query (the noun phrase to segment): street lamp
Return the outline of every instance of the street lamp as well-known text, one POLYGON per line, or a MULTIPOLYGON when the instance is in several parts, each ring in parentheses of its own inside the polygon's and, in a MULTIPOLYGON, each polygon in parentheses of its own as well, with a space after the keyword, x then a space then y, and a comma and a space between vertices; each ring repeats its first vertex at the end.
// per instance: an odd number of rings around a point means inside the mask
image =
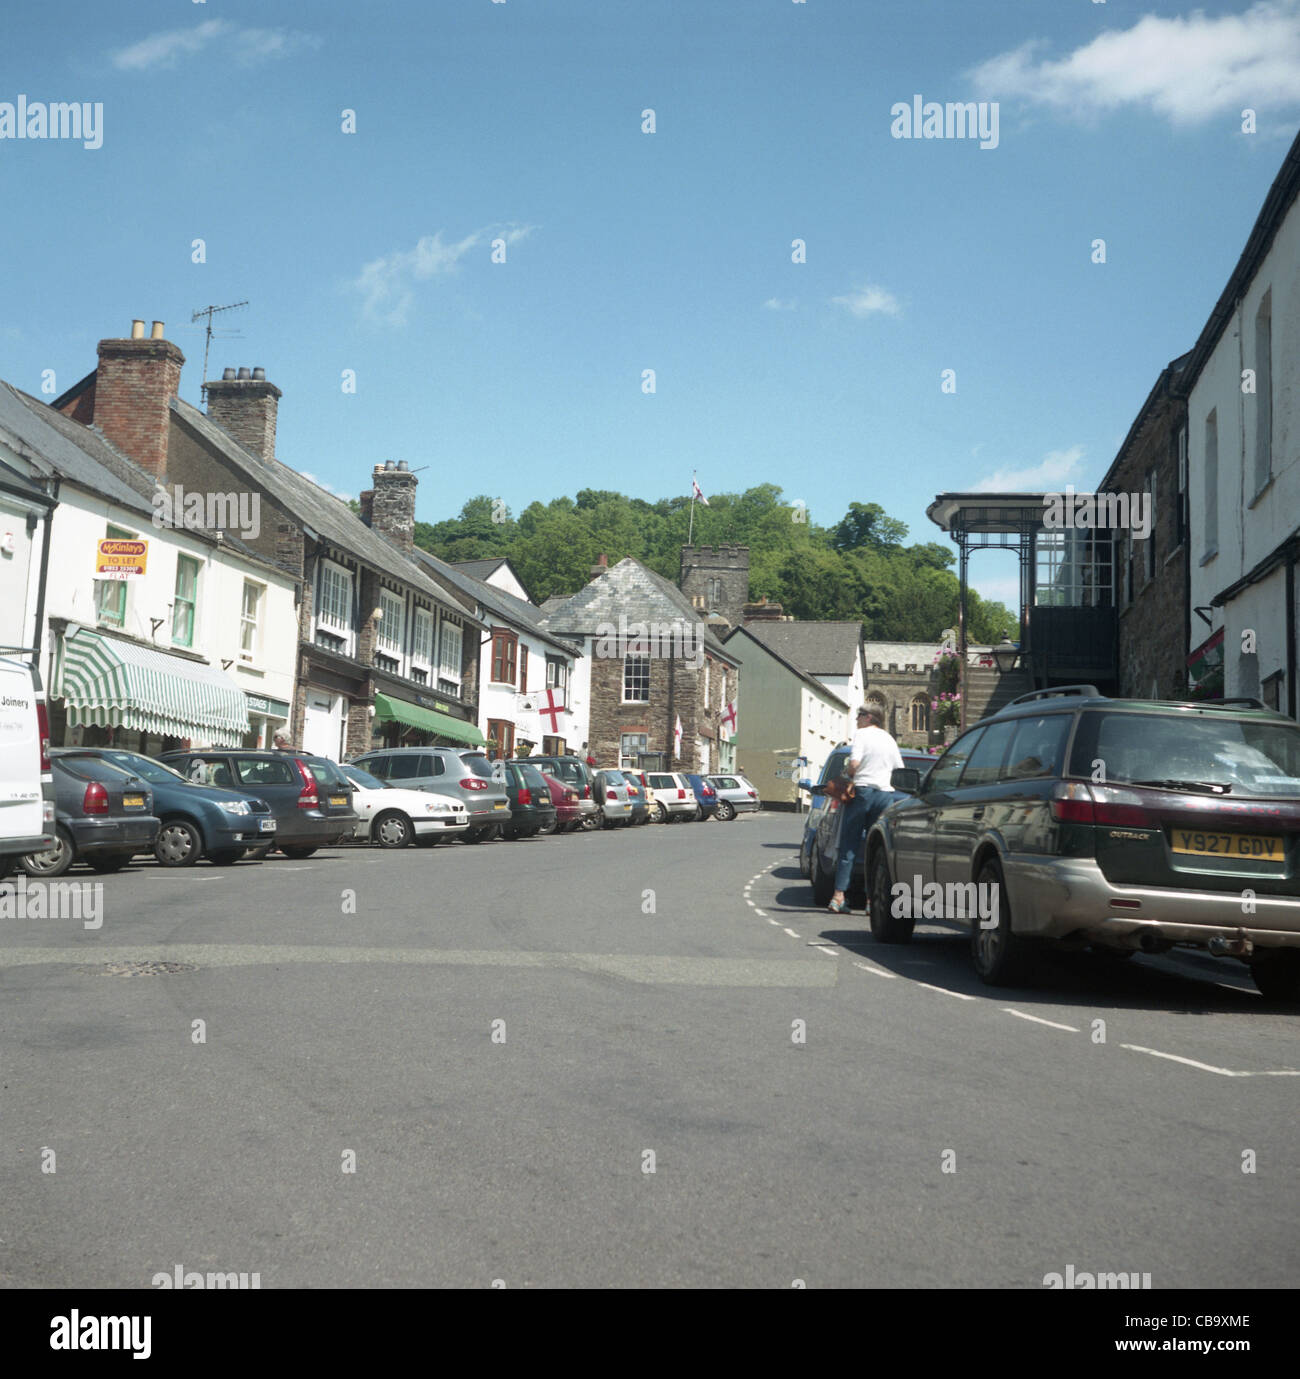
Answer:
POLYGON ((1020 654, 1019 647, 1011 642, 1008 636, 1004 634, 1003 640, 996 646, 992 648, 992 656, 1000 673, 1005 674, 1013 671, 1020 654))

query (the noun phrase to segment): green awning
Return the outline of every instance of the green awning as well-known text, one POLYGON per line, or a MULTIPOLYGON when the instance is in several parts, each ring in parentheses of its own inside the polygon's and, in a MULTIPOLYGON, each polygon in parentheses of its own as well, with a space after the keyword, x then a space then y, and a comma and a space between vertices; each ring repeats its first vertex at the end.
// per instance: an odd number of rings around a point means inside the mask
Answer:
POLYGON ((475 724, 378 692, 375 695, 375 722, 396 722, 470 746, 486 746, 486 740, 475 724))
POLYGON ((108 726, 202 741, 203 746, 240 747, 249 728, 246 698, 241 688, 217 667, 81 629, 64 641, 61 690, 70 724, 108 726))

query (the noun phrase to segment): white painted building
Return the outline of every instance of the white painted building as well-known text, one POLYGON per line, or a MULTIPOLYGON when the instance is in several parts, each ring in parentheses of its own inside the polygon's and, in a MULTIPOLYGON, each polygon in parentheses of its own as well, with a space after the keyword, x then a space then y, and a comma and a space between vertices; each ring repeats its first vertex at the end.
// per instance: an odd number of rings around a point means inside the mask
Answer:
POLYGON ((1188 408, 1185 475, 1190 539, 1190 602, 1201 647, 1222 632, 1224 696, 1260 698, 1270 706, 1296 716, 1296 567, 1300 559, 1300 206, 1300 140, 1296 138, 1225 291, 1192 352, 1187 368, 1188 408))
POLYGON ((293 694, 297 616, 294 579, 250 551, 199 526, 155 525, 154 482, 97 434, 11 387, 0 383, 0 431, 7 439, 6 462, 25 465, 27 482, 46 484, 59 497, 49 525, 49 558, 42 563, 45 527, 36 528, 22 598, 24 644, 33 645, 37 632, 35 611, 43 602, 40 669, 51 701, 51 729, 55 743, 116 741, 152 753, 186 742, 207 746, 270 745, 275 725, 284 723, 293 694), (118 579, 103 568, 103 541, 121 541, 141 573, 118 579))

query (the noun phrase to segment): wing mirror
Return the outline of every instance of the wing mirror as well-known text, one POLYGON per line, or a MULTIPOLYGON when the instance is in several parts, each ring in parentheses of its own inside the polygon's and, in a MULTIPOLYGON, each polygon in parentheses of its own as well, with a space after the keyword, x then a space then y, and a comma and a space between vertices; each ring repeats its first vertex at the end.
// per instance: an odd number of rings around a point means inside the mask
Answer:
POLYGON ((902 767, 894 769, 891 774, 891 789, 898 792, 914 795, 919 792, 920 784, 920 772, 915 768, 902 767))

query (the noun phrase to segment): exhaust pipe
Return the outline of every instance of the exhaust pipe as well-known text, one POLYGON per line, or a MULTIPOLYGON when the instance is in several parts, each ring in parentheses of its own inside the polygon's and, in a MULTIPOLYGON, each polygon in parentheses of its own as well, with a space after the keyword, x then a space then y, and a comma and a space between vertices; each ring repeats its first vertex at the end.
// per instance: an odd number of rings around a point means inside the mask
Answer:
POLYGON ((1163 951, 1170 946, 1154 929, 1144 929, 1140 934, 1138 940, 1138 949, 1144 953, 1157 953, 1163 951))
POLYGON ((1253 942, 1240 931, 1236 938, 1229 939, 1226 935, 1220 934, 1214 935, 1209 941, 1207 947, 1210 954, 1216 957, 1234 957, 1245 959, 1250 958, 1254 948, 1253 942))

